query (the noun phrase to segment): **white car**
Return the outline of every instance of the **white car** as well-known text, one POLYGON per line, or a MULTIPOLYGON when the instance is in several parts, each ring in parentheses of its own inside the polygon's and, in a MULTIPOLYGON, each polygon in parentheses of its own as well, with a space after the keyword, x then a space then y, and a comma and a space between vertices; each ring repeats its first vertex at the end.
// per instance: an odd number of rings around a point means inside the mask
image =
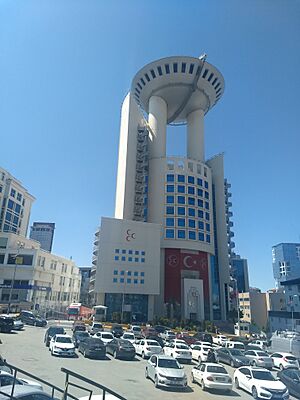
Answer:
POLYGON ((218 345, 223 346, 228 339, 225 335, 221 335, 219 334, 215 337, 213 337, 213 343, 217 344, 218 345))
POLYGON ((0 385, 1 389, 2 387, 15 384, 16 385, 25 385, 38 389, 43 390, 43 389, 42 385, 35 381, 30 380, 23 378, 17 378, 15 379, 13 375, 9 373, 4 371, 0 371, 0 385))
POLYGON ((104 343, 106 345, 114 339, 114 337, 112 333, 108 332, 96 332, 92 337, 98 338, 102 340, 104 343))
POLYGON ((221 365, 217 363, 203 363, 193 368, 191 372, 191 378, 193 383, 196 382, 200 384, 203 391, 207 389, 215 389, 224 391, 229 392, 232 390, 232 380, 225 368, 221 365))
POLYGON ((192 359, 192 352, 189 346, 185 343, 178 343, 177 341, 165 346, 164 349, 164 354, 170 356, 174 357, 176 360, 191 363, 192 359))
POLYGON ((267 346, 267 342, 263 340, 253 340, 255 341, 251 341, 251 345, 254 345, 262 349, 262 350, 266 350, 267 346))
POLYGON ((131 332, 137 335, 141 335, 142 333, 141 326, 137 325, 132 325, 130 329, 131 332))
POLYGON ((54 336, 53 336, 50 341, 49 350, 51 351, 51 355, 64 356, 68 356, 73 357, 76 355, 75 350, 75 346, 71 337, 72 336, 66 335, 58 334, 54 336))
POLYGON ((287 387, 279 380, 274 377, 271 372, 264 368, 250 367, 245 367, 245 366, 236 369, 233 377, 236 389, 241 388, 252 394, 253 398, 276 399, 283 399, 285 400, 289 398, 289 393, 287 387))
POLYGON ((140 340, 134 344, 136 352, 136 354, 142 356, 143 359, 151 357, 154 354, 160 354, 164 353, 162 348, 157 341, 149 339, 143 339, 141 340, 140 340))
POLYGON ((271 355, 271 357, 274 363, 274 367, 276 367, 282 370, 284 369, 291 368, 299 368, 299 364, 297 359, 293 354, 289 353, 280 352, 276 352, 271 355))
POLYGON ((164 340, 169 341, 174 340, 176 338, 176 334, 172 331, 170 330, 168 330, 160 334, 160 335, 164 340))
POLYGON ((183 388, 187 386, 187 377, 183 369, 177 361, 172 357, 161 355, 152 355, 146 366, 145 373, 145 377, 154 381, 156 387, 162 386, 166 387, 170 387, 183 388))
POLYGON ((207 356, 210 349, 212 349, 212 345, 211 347, 210 343, 208 347, 206 344, 199 343, 197 344, 192 345, 192 359, 197 360, 198 360, 199 363, 207 360, 207 356))
POLYGON ((127 340, 133 344, 134 344, 136 340, 135 337, 134 333, 130 332, 124 332, 122 336, 121 335, 121 339, 126 340, 127 340))
POLYGON ((192 348, 196 345, 204 345, 204 346, 212 348, 213 346, 214 345, 209 342, 199 341, 197 341, 190 346, 192 348))

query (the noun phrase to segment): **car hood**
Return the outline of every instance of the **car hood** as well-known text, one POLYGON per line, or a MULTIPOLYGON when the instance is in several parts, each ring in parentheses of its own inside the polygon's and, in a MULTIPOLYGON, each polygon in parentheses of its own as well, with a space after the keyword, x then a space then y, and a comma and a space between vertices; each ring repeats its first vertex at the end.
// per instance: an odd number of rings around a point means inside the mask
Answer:
POLYGON ((277 381, 259 380, 253 380, 261 387, 269 388, 275 390, 285 390, 287 389, 285 385, 280 381, 279 380, 277 381))
POLYGON ((168 368, 157 368, 156 370, 158 374, 161 374, 167 376, 175 377, 179 378, 183 378, 185 375, 185 374, 184 370, 180 369, 168 368))
POLYGON ((74 344, 72 343, 62 343, 56 342, 54 345, 55 347, 63 349, 74 349, 74 344))
POLYGON ((247 362, 245 363, 249 364, 249 358, 248 358, 245 356, 233 356, 232 358, 237 361, 240 362, 247 362))

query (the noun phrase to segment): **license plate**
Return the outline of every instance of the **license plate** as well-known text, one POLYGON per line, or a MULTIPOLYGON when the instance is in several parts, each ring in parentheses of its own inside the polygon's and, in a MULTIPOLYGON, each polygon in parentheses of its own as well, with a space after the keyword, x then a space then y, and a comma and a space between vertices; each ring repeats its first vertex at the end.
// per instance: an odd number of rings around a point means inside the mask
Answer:
POLYGON ((225 382, 226 381, 225 378, 218 377, 217 376, 216 381, 222 382, 225 382))

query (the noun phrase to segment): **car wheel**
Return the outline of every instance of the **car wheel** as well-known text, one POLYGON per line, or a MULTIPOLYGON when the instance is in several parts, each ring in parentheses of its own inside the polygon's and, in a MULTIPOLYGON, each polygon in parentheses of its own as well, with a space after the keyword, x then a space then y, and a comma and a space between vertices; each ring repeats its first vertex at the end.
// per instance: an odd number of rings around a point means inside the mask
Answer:
POLYGON ((202 391, 205 391, 206 389, 205 384, 203 378, 201 381, 201 387, 202 391))
POLYGON ((148 368, 146 368, 145 371, 145 378, 148 379, 149 379, 148 370, 148 368))
POLYGON ((281 364, 280 363, 279 368, 281 371, 284 370, 284 366, 281 364))
POLYGON ((254 399, 258 399, 258 395, 256 387, 254 386, 252 389, 252 396, 254 399))
POLYGON ((159 381, 157 375, 155 378, 155 387, 158 388, 159 386, 159 381))
POLYGON ((240 388, 238 379, 236 376, 235 381, 235 385, 236 389, 239 389, 240 388))
POLYGON ((256 362, 254 361, 252 361, 251 364, 253 366, 257 366, 256 362))
POLYGON ((194 375, 195 374, 191 373, 191 379, 192 383, 195 383, 194 375))
POLYGON ((234 366, 234 362, 235 361, 231 360, 230 364, 233 369, 235 365, 234 366))

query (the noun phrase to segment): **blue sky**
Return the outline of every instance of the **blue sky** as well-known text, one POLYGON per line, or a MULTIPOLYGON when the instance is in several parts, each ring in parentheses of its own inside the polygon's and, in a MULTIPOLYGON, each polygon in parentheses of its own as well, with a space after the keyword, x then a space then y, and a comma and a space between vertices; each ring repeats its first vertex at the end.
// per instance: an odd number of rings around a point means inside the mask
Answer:
MULTIPOLYGON (((271 260, 271 246, 280 242, 300 242, 299 207, 300 188, 299 181, 300 159, 299 155, 300 31, 300 1, 252 0, 129 1, 59 0, 0 0, 0 165, 16 176, 37 199, 32 208, 32 221, 50 221, 56 223, 54 251, 58 254, 73 258, 79 265, 89 265, 91 261, 93 235, 102 216, 113 216, 121 104, 138 69, 155 59, 172 55, 200 56, 205 51, 208 55, 207 60, 218 68, 224 76, 226 88, 222 99, 207 115, 205 121, 206 158, 220 152, 225 152, 225 173, 232 185, 236 251, 248 259, 251 285, 265 289, 273 287, 271 260)), ((185 139, 180 130, 170 130, 168 140, 168 154, 185 154, 185 139)))

